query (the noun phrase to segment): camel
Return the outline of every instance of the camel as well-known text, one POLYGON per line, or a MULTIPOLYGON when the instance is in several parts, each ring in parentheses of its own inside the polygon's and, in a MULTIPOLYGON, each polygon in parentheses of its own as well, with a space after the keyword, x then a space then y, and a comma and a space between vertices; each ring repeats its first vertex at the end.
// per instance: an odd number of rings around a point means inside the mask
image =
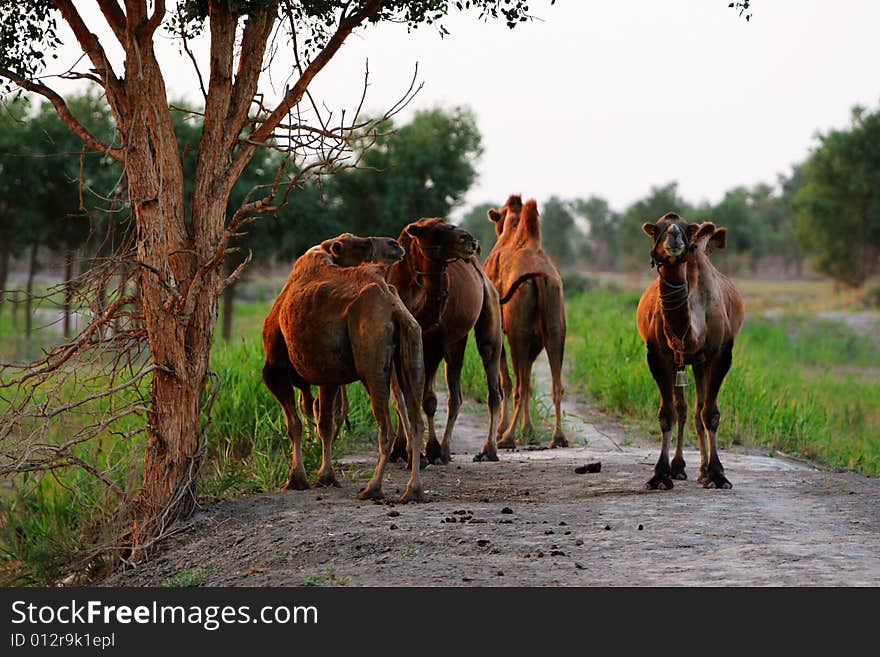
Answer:
MULTIPOLYGON (((357 262, 397 262, 404 252, 396 241, 384 238, 361 238, 346 234, 308 250, 297 262, 264 323, 263 336, 266 359, 262 379, 283 408, 292 449, 292 463, 285 489, 304 489, 309 487, 302 459, 302 424, 295 406, 293 388, 298 388, 304 398, 312 385, 320 386, 316 407, 318 430, 322 443, 322 461, 315 486, 339 486, 332 465, 332 443, 339 431, 343 385, 362 380, 370 396, 372 409, 378 425, 379 456, 373 476, 358 496, 361 500, 382 498, 381 482, 392 444, 389 406, 392 372, 396 378, 397 404, 409 449, 420 453, 424 426, 417 406, 425 380, 420 327, 402 303, 394 288, 385 282, 383 266, 357 262)), ((419 500, 423 496, 417 459, 400 501, 419 500)), ((304 413, 308 416, 311 404, 301 403, 304 413)))
POLYGON ((555 426, 550 445, 555 448, 568 446, 562 426, 562 400, 563 396, 562 369, 566 326, 562 278, 557 268, 542 247, 537 203, 532 198, 523 205, 520 196, 514 195, 498 210, 488 210, 489 219, 495 223, 498 240, 484 263, 485 270, 500 295, 504 332, 507 336, 516 383, 513 416, 509 420, 508 403, 513 387, 507 365, 506 351, 502 351, 502 378, 504 393, 502 418, 499 429, 498 447, 515 448, 517 427, 521 424, 524 437, 534 434, 530 411, 532 367, 537 356, 546 348, 552 376, 552 397, 555 409, 555 426))
POLYGON ((691 365, 696 386, 696 405, 694 420, 701 458, 698 482, 709 488, 729 489, 733 486, 725 476, 716 448, 716 434, 720 418, 717 396, 725 376, 731 366, 734 341, 740 330, 744 317, 744 304, 733 284, 712 265, 708 257, 714 250, 726 248, 726 229, 707 221, 701 224, 687 223, 675 213, 668 213, 654 223, 646 222, 642 229, 653 241, 651 259, 659 274, 642 295, 637 310, 638 330, 647 347, 647 362, 660 391, 661 401, 658 417, 662 436, 661 452, 652 477, 645 485, 645 489, 672 489, 674 480, 687 479, 682 451, 687 409, 685 388, 687 384, 686 365, 691 365), (668 453, 673 424, 677 419, 677 438, 675 454, 670 464, 668 453))
MULTIPOLYGON (((352 267, 364 264, 387 265, 397 262, 403 257, 404 251, 397 241, 390 238, 380 237, 359 237, 347 232, 312 247, 296 261, 285 285, 273 305, 264 321, 263 332, 263 340, 267 358, 266 365, 284 368, 289 367, 287 348, 279 325, 279 313, 281 301, 289 284, 295 276, 302 277, 308 276, 310 269, 325 266, 352 267)), ((304 416, 310 421, 317 417, 315 403, 310 386, 306 385, 300 388, 300 408, 304 416)), ((337 419, 342 422, 347 411, 347 398, 343 389, 336 411, 337 419)))
MULTIPOLYGON (((397 238, 407 253, 403 260, 389 267, 387 280, 396 287, 403 302, 421 326, 424 352, 425 377, 422 405, 427 417, 428 437, 425 451, 429 463, 436 464, 450 463, 453 430, 462 400, 460 380, 468 334, 473 330, 486 376, 488 388, 489 430, 480 453, 473 457, 475 461, 498 461, 495 437, 501 405, 500 364, 502 333, 498 295, 475 256, 479 251, 479 244, 470 233, 439 218, 425 218, 408 224, 397 238), (436 373, 441 360, 445 361, 448 390, 448 415, 442 441, 437 440, 434 419, 437 403, 434 387, 436 373)), ((407 456, 399 433, 392 456, 396 459, 407 456)))

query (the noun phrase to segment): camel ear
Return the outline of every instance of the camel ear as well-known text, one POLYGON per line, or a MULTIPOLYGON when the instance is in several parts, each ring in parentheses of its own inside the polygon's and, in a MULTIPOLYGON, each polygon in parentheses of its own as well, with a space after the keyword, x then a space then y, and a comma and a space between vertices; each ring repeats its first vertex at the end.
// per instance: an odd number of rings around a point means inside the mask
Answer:
POLYGON ((489 220, 496 223, 502 219, 502 214, 496 209, 489 209, 487 213, 489 220))
POLYGON ((342 243, 339 239, 335 239, 330 242, 328 251, 332 256, 337 257, 341 256, 342 248, 342 243))
POLYGON ((646 222, 641 226, 646 235, 654 239, 656 232, 656 225, 650 222, 646 222))
POLYGON ((693 242, 696 238, 698 234, 701 225, 696 223, 690 223, 687 225, 686 232, 688 242, 693 242))
POLYGON ((417 239, 419 237, 424 233, 425 228, 422 226, 415 224, 416 225, 411 225, 406 228, 405 232, 412 237, 417 239))
POLYGON ((726 249, 726 237, 727 229, 723 227, 716 229, 707 244, 706 251, 707 255, 711 254, 714 250, 722 250, 726 249))

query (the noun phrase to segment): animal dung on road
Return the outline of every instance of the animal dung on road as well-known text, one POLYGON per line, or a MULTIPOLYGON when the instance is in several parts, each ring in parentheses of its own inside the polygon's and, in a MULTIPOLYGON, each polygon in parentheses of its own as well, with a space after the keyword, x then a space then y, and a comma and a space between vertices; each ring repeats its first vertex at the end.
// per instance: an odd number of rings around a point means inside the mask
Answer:
POLYGON ((601 462, 592 462, 575 468, 575 474, 597 473, 601 472, 601 462))

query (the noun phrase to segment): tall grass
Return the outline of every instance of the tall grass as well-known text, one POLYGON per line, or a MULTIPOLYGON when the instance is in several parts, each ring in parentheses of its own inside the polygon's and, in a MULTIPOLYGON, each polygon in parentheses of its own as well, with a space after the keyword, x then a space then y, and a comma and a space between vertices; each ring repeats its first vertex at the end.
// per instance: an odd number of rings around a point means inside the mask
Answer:
MULTIPOLYGON (((769 447, 816 458, 833 466, 851 469, 875 475, 880 474, 880 385, 875 374, 880 362, 877 346, 869 337, 860 337, 845 327, 804 316, 784 315, 774 321, 749 315, 734 348, 733 364, 719 395, 721 422, 718 436, 721 444, 744 443, 769 447)), ((597 399, 601 408, 626 418, 632 426, 655 434, 659 393, 646 365, 644 345, 635 328, 635 314, 639 294, 590 291, 568 302, 568 345, 570 382, 597 399)), ((693 409, 693 386, 689 387, 689 405, 693 409)))

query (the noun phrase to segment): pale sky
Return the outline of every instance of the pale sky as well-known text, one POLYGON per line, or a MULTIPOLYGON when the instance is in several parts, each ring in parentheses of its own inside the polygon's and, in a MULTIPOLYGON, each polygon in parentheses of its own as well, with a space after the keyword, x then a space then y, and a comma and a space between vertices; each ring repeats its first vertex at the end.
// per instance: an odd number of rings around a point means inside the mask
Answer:
MULTIPOLYGON (((352 36, 310 89, 331 108, 351 108, 360 100, 365 62, 369 58, 370 84, 366 108, 381 112, 407 88, 416 62, 424 88, 400 118, 405 121, 418 108, 467 105, 475 111, 486 149, 478 164, 479 178, 467 197, 467 203, 501 202, 513 191, 543 201, 553 194, 568 198, 601 195, 618 210, 647 193, 651 186, 679 180, 680 192, 691 201, 717 200, 734 185, 770 181, 807 155, 817 130, 846 126, 853 104, 876 107, 880 98, 880 2, 867 0, 754 0, 751 23, 738 17, 725 0, 622 0, 603 2, 533 0, 529 10, 542 19, 510 30, 501 21, 479 24, 472 13, 455 13, 444 23, 452 34, 441 40, 437 30, 427 25, 410 34, 400 25, 369 27, 352 36)), ((171 44, 161 48, 172 96, 199 99, 189 60, 179 60, 171 44)), ((272 68, 272 80, 282 87, 289 64, 281 57, 272 68)), ((93 17, 92 0, 76 4, 93 17)), ((272 96, 268 77, 262 91, 272 96)))

